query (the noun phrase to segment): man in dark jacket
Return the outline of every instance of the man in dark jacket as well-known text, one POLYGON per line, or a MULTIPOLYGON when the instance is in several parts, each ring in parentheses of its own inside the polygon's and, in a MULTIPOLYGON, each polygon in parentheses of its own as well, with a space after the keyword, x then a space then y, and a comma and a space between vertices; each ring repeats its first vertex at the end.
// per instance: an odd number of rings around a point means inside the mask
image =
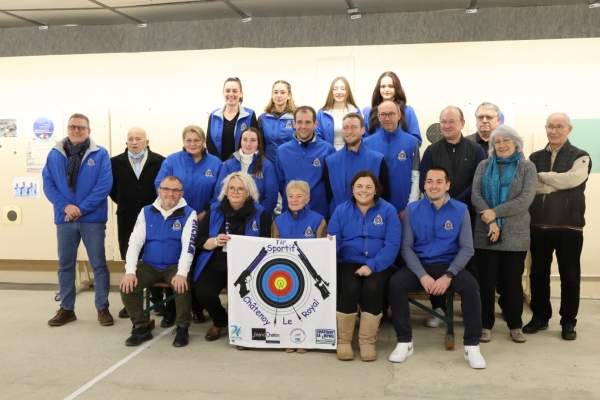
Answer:
POLYGON ((535 165, 538 173, 538 184, 535 198, 529 210, 531 217, 531 243, 530 248, 532 261, 530 277, 531 283, 531 309, 533 313, 532 320, 522 328, 524 333, 534 333, 548 328, 548 322, 552 315, 550 299, 550 271, 554 250, 556 253, 561 283, 561 305, 560 310, 562 330, 562 339, 567 340, 575 340, 577 336, 575 329, 580 297, 580 280, 581 274, 580 257, 582 252, 585 205, 585 194, 586 182, 592 167, 591 159, 588 153, 570 144, 568 136, 572 129, 570 119, 565 113, 554 113, 548 117, 545 127, 549 143, 545 148, 531 154, 530 159, 535 165))
MULTIPOLYGON (((117 218, 119 247, 121 258, 125 260, 128 247, 128 243, 138 215, 143 207, 153 203, 157 196, 154 182, 163 162, 165 157, 150 150, 146 132, 142 128, 134 127, 127 133, 126 149, 123 153, 111 158, 113 181, 110 197, 117 205, 117 218)), ((162 288, 152 288, 152 301, 156 302, 162 300, 162 288)), ((127 310, 123 308, 119 313, 119 317, 128 318, 127 310)), ((164 311, 164 306, 159 314, 164 311)))
POLYGON ((487 157, 489 147, 489 139, 491 134, 500 124, 501 119, 499 107, 493 103, 483 102, 478 107, 475 112, 477 132, 467 136, 466 138, 479 144, 483 149, 487 157))
MULTIPOLYGON (((453 106, 448 106, 440 114, 440 122, 443 138, 426 149, 420 164, 420 191, 424 192, 425 177, 428 170, 435 166, 442 166, 449 173, 452 184, 448 192, 450 197, 467 205, 472 222, 475 221, 475 211, 471 203, 472 182, 476 170, 479 163, 487 158, 483 149, 476 143, 470 140, 466 140, 462 133, 465 123, 463 112, 460 108, 453 106)), ((433 308, 441 314, 445 313, 446 305, 444 296, 431 296, 433 308)), ((437 327, 441 321, 437 317, 430 316, 425 323, 427 327, 437 327)), ((477 270, 472 259, 467 266, 467 270, 477 279, 477 270)))

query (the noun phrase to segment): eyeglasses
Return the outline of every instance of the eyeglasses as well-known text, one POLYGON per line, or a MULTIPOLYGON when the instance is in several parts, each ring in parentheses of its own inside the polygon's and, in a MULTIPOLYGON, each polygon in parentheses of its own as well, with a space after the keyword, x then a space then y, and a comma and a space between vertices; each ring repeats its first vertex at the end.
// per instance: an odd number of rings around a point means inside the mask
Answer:
POLYGON ((497 146, 501 144, 507 144, 513 140, 510 138, 502 138, 501 140, 499 139, 494 140, 493 144, 495 145, 493 146, 497 146))
POLYGON ((69 131, 73 131, 78 130, 76 131, 82 132, 89 128, 86 126, 80 126, 72 125, 68 125, 67 127, 69 131))
POLYGON ((487 119, 488 120, 493 120, 497 118, 497 116, 487 115, 478 115, 476 116, 477 120, 482 121, 487 119))
POLYGON ((561 131, 565 129, 567 127, 563 125, 546 125, 545 127, 548 132, 551 132, 556 129, 556 131, 561 131))
POLYGON ((243 187, 236 187, 230 186, 227 188, 228 192, 233 193, 240 194, 245 192, 247 190, 243 187))
POLYGON ((383 119, 392 118, 396 116, 398 114, 395 112, 390 112, 388 113, 379 113, 377 114, 379 118, 383 119))
POLYGON ((442 125, 449 124, 453 124, 451 125, 458 123, 456 122, 460 122, 460 120, 441 120, 438 122, 442 125))
POLYGON ((171 192, 176 195, 180 194, 180 193, 184 191, 180 189, 173 189, 165 187, 159 187, 159 189, 167 193, 171 192))

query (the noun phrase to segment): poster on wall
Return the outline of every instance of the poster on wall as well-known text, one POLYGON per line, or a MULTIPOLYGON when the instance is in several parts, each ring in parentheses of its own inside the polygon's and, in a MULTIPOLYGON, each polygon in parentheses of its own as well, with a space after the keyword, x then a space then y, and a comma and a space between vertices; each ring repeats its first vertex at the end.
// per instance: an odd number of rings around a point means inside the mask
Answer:
POLYGON ((41 192, 40 179, 37 177, 14 177, 12 181, 13 193, 14 198, 40 198, 40 190, 41 192))
POLYGON ((45 164, 48 154, 56 144, 63 136, 62 113, 61 111, 50 112, 31 114, 27 120, 26 134, 27 140, 27 162, 28 172, 40 172, 45 164))
POLYGON ((0 138, 19 138, 19 123, 17 118, 6 118, 0 117, 0 138))
MULTIPOLYGON (((509 102, 507 103, 492 103, 497 105, 500 109, 500 125, 507 125, 514 128, 515 124, 515 104, 509 102)), ((469 115, 468 122, 469 120, 469 134, 477 133, 477 121, 475 115, 477 108, 483 101, 478 102, 473 102, 469 103, 468 111, 469 115)))
POLYGON ((230 344, 252 348, 297 348, 331 350, 336 350, 336 240, 322 239, 273 239, 248 237, 234 235, 227 246, 228 274, 228 286, 229 334, 230 344))

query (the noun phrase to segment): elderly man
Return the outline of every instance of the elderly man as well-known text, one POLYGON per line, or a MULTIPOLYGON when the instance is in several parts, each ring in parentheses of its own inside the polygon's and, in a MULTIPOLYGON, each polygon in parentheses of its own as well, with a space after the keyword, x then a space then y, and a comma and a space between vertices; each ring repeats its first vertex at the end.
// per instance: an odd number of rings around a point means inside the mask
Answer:
POLYGON ((581 268, 580 259, 582 249, 585 206, 585 194, 586 182, 592 167, 591 159, 588 153, 572 145, 567 138, 572 129, 570 119, 565 113, 553 113, 546 121, 547 147, 531 154, 529 159, 535 164, 538 174, 538 184, 535 198, 529 210, 531 217, 531 242, 530 249, 532 261, 530 277, 531 283, 531 309, 533 313, 532 320, 523 328, 523 332, 531 334, 548 328, 548 322, 552 315, 550 299, 550 273, 554 250, 556 254, 561 282, 561 305, 560 310, 562 330, 562 339, 567 340, 575 340, 577 336, 575 329, 579 305, 581 268))
POLYGON ((500 124, 501 117, 500 114, 500 110, 498 106, 489 102, 483 102, 478 107, 475 112, 477 131, 473 134, 466 136, 465 138, 475 142, 481 146, 487 156, 489 149, 489 139, 491 134, 500 124))
MULTIPOLYGON (((142 128, 134 127, 127 134, 126 148, 123 153, 111 158, 113 181, 110 197, 117 205, 117 215, 118 239, 121 259, 125 260, 127 252, 129 239, 134 227, 136 219, 141 209, 145 206, 153 203, 156 198, 154 183, 165 157, 150 150, 146 133, 142 128)), ((152 288, 152 299, 154 303, 162 299, 162 288, 152 288)), ((119 317, 128 318, 125 307, 119 313, 119 317)), ((157 310, 160 316, 161 310, 157 310)), ((164 314, 164 307, 161 308, 164 314)))
MULTIPOLYGON (((440 124, 443 138, 426 149, 421 162, 421 176, 420 189, 424 192, 425 174, 432 166, 442 166, 448 171, 452 184, 448 193, 454 199, 467 205, 472 222, 475 218, 475 211, 471 203, 472 181, 479 163, 488 157, 482 148, 474 142, 464 138, 462 132, 465 122, 462 110, 455 106, 447 106, 440 114, 440 124)), ((431 300, 433 308, 440 314, 444 314, 446 310, 445 298, 432 296, 431 300)), ((424 322, 426 326, 434 328, 439 326, 440 321, 437 317, 431 316, 424 322)), ((477 271, 472 258, 467 267, 469 271, 477 280, 477 271)))
POLYGON ((330 204, 331 216, 338 205, 352 198, 351 180, 358 172, 364 170, 369 170, 375 174, 384 189, 384 193, 379 194, 385 201, 390 201, 389 174, 387 165, 382 154, 363 145, 362 137, 365 131, 363 118, 359 113, 348 113, 343 117, 342 126, 344 147, 338 151, 328 156, 325 160, 324 172, 325 190, 327 200, 330 204))
POLYGON ((107 150, 97 145, 90 137, 91 132, 88 117, 77 113, 70 116, 67 128, 67 137, 59 141, 49 154, 42 174, 44 185, 43 190, 54 209, 54 221, 57 227, 58 255, 58 275, 61 304, 56 316, 48 321, 49 326, 60 326, 77 319, 74 311, 76 291, 75 283, 77 250, 82 239, 94 274, 95 298, 95 305, 98 311, 98 320, 102 326, 113 325, 113 318, 109 311, 108 297, 110 286, 110 278, 106 260, 104 243, 108 209, 107 199, 112 183, 110 159, 107 150))
POLYGON ((410 313, 408 299, 408 292, 423 289, 432 295, 442 295, 450 288, 460 294, 465 329, 464 336, 464 357, 472 368, 486 368, 486 363, 480 352, 479 345, 482 332, 481 303, 478 283, 470 273, 464 269, 474 252, 470 216, 465 204, 450 198, 448 191, 451 186, 447 171, 442 167, 434 166, 425 175, 425 197, 419 201, 409 204, 403 216, 402 224, 403 230, 401 251, 408 268, 400 268, 392 277, 389 283, 393 322, 397 337, 397 346, 388 359, 393 362, 404 362, 413 352, 412 330, 409 323, 410 313))
POLYGON ((184 192, 181 181, 176 176, 166 176, 161 182, 159 188, 159 196, 152 205, 145 206, 139 214, 131 236, 126 257, 126 273, 120 285, 122 300, 133 323, 134 327, 132 334, 126 341, 126 346, 136 346, 152 338, 149 321, 143 309, 142 300, 139 294, 148 286, 157 282, 166 282, 171 284, 175 292, 175 300, 177 312, 174 347, 182 347, 187 345, 189 336, 188 329, 191 322, 191 296, 188 283, 188 276, 195 251, 195 238, 197 230, 197 214, 182 197, 184 192), (139 256, 143 246, 144 250, 140 261, 139 256))

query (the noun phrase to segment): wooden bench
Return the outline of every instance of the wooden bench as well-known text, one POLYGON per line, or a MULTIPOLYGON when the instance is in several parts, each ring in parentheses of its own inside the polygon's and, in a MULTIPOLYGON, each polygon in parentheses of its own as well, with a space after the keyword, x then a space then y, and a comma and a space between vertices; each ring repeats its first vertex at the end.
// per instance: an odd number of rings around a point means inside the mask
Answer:
POLYGON ((454 292, 448 289, 445 294, 447 306, 446 315, 443 316, 432 309, 415 300, 415 297, 420 297, 425 296, 428 300, 430 295, 426 291, 412 292, 408 293, 409 297, 408 298, 409 302, 430 314, 438 318, 447 324, 447 327, 445 337, 445 346, 447 351, 454 351, 454 323, 453 318, 454 314, 453 309, 454 292))

